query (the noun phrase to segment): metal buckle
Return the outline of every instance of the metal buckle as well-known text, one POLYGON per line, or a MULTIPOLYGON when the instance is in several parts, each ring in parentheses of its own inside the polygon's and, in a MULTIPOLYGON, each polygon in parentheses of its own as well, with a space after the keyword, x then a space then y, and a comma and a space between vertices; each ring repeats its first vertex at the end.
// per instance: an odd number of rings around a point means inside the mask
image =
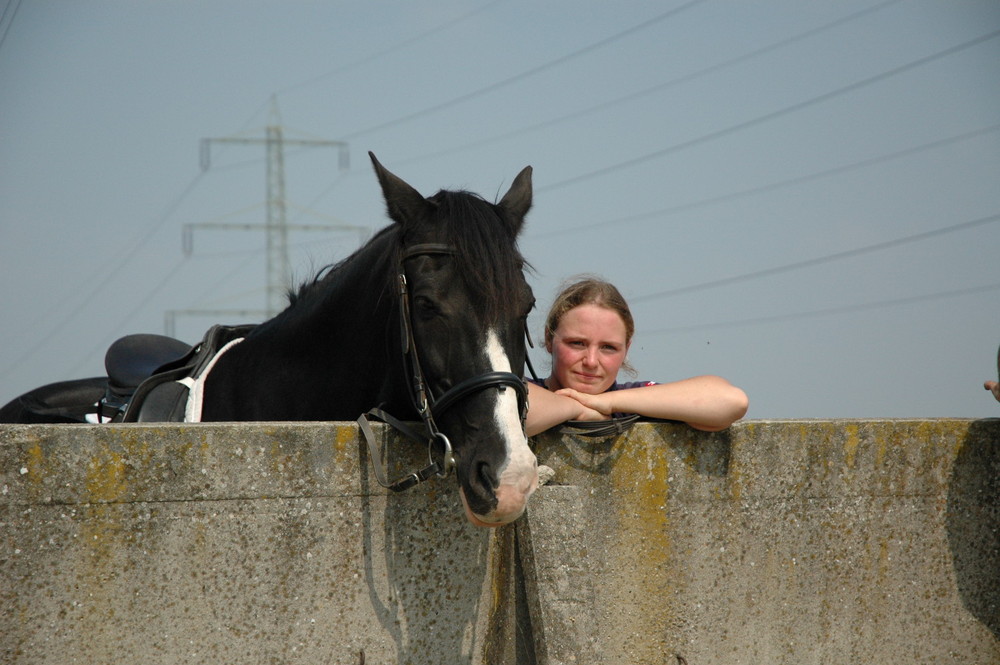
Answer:
POLYGON ((439 470, 436 475, 442 478, 446 477, 455 469, 455 460, 450 442, 446 435, 437 430, 428 443, 428 454, 430 463, 435 465, 433 445, 436 440, 441 440, 443 448, 442 457, 442 462, 439 466, 439 470))

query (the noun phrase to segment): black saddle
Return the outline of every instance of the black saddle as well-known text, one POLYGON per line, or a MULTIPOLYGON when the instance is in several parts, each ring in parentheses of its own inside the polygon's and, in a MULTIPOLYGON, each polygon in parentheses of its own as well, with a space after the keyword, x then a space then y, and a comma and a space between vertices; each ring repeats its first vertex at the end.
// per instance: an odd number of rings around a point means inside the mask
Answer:
POLYGON ((98 411, 102 418, 118 422, 180 422, 184 420, 189 388, 178 381, 190 377, 198 377, 218 351, 232 340, 245 336, 256 326, 251 324, 239 326, 213 326, 198 345, 191 346, 170 337, 148 334, 127 335, 110 346, 105 357, 105 366, 108 373, 107 390, 98 407, 98 411))
POLYGON ((213 326, 198 345, 192 346, 178 340, 160 335, 140 334, 123 337, 111 345, 105 356, 106 376, 56 382, 35 389, 23 394, 0 407, 0 423, 40 424, 45 423, 128 422, 184 422, 190 382, 178 382, 184 379, 200 377, 221 348, 235 339, 247 336, 256 325, 237 326, 213 326))
POLYGON ((160 367, 177 361, 187 356, 192 349, 191 345, 170 337, 151 334, 132 334, 119 339, 108 348, 105 357, 105 366, 108 378, 107 394, 104 400, 105 404, 118 408, 126 405, 140 384, 154 374, 160 367))

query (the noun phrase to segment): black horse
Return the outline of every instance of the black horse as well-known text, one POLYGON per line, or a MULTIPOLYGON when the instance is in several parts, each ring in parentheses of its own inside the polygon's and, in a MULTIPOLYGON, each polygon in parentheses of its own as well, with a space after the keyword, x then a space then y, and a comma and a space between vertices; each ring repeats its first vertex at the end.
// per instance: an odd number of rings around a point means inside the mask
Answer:
POLYGON ((127 395, 119 409, 125 421, 168 419, 193 421, 352 420, 374 408, 380 417, 393 412, 403 419, 424 419, 430 443, 440 441, 445 464, 453 461, 470 522, 486 527, 516 520, 537 484, 536 462, 522 428, 527 396, 522 380, 525 357, 525 321, 534 301, 516 240, 532 200, 531 167, 524 168, 500 202, 493 204, 467 191, 441 191, 428 199, 389 171, 370 154, 392 223, 344 261, 327 269, 290 296, 290 305, 274 318, 253 327, 221 328, 221 341, 209 356, 193 362, 190 355, 170 362, 182 349, 170 344, 144 351, 146 367, 136 373, 134 352, 108 350, 109 377, 53 384, 24 395, 0 409, 0 422, 79 421, 71 403, 99 404, 114 393, 127 395))

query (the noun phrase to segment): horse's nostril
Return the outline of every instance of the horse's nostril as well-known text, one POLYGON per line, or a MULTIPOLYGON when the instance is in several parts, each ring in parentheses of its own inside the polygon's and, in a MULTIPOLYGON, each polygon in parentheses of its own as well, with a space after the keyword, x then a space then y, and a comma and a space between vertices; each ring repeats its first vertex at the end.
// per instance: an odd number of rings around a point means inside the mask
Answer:
POLYGON ((498 481, 492 468, 487 462, 480 462, 477 466, 477 475, 484 489, 493 490, 497 487, 498 481))

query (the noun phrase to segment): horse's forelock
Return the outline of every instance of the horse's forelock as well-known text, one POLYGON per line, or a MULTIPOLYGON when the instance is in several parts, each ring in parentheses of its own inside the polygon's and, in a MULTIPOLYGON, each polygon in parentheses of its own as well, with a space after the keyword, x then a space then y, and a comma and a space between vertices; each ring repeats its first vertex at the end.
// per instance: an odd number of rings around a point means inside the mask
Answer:
POLYGON ((502 216, 508 214, 501 208, 493 205, 475 194, 462 191, 441 191, 429 200, 435 203, 433 224, 441 224, 441 240, 455 247, 455 269, 477 303, 483 303, 486 319, 492 321, 505 314, 516 301, 511 295, 520 289, 523 278, 524 260, 517 247, 515 225, 502 216))

